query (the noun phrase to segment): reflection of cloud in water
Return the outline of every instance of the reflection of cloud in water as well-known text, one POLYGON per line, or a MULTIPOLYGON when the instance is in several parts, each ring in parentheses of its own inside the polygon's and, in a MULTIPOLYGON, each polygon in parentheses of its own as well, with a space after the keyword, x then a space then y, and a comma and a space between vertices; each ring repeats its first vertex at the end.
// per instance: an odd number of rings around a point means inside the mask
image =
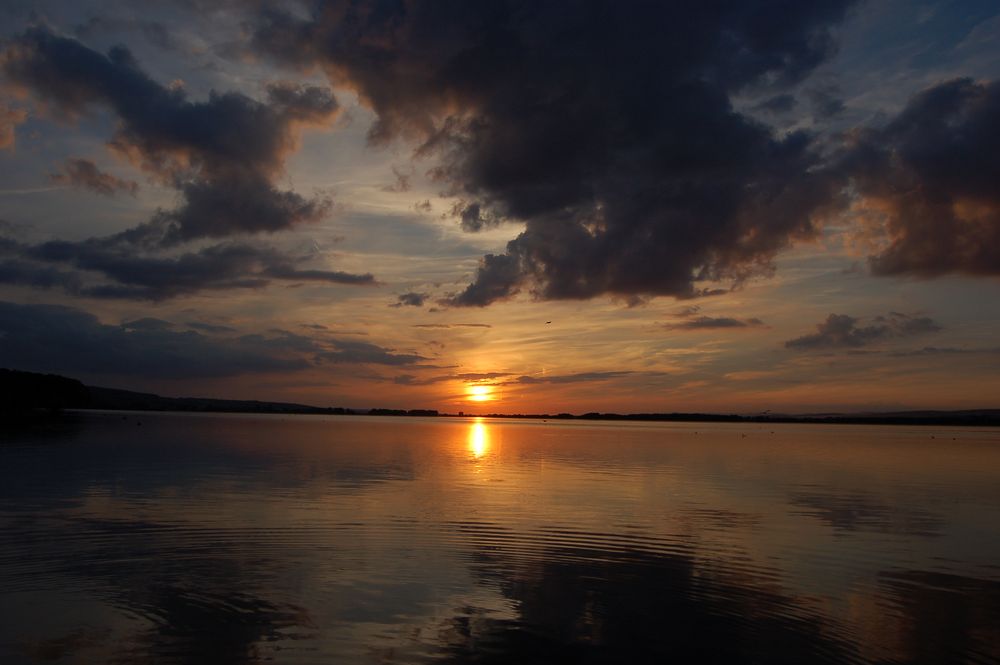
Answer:
MULTIPOLYGON (((581 546, 537 550, 528 560, 492 544, 479 549, 474 564, 482 583, 498 588, 517 605, 517 619, 497 619, 465 609, 443 629, 445 663, 624 663, 669 662, 731 663, 960 662, 967 656, 974 662, 1000 662, 1000 582, 924 571, 882 572, 879 593, 865 595, 865 603, 875 603, 874 612, 852 617, 862 625, 843 625, 826 614, 822 605, 779 588, 764 572, 715 571, 688 554, 650 552, 645 546, 635 549, 596 550, 581 546), (878 618, 878 634, 864 635, 874 618, 878 618)), ((498 534, 494 528, 479 524, 480 531, 498 534)), ((578 534, 582 544, 594 534, 578 534)), ((518 544, 526 552, 532 549, 527 543, 518 544)))
POLYGON ((261 648, 265 643, 312 638, 315 627, 307 612, 302 608, 287 604, 277 604, 237 591, 239 587, 230 585, 210 590, 203 589, 204 579, 197 584, 184 586, 154 586, 145 588, 145 598, 130 600, 130 610, 144 611, 153 623, 153 627, 136 637, 133 651, 138 653, 133 662, 175 662, 237 665, 265 660, 271 649, 261 648))
POLYGON ((289 422, 272 417, 215 418, 197 415, 127 413, 90 415, 83 424, 73 416, 55 425, 18 433, 1 443, 26 451, 0 470, 0 498, 6 510, 36 510, 42 502, 57 508, 79 501, 93 487, 113 487, 121 495, 148 495, 160 491, 170 492, 208 481, 217 486, 229 480, 243 486, 256 485, 263 491, 321 486, 324 492, 349 493, 390 481, 415 479, 411 449, 403 439, 375 436, 361 424, 339 421, 336 429, 320 419, 289 422), (145 423, 138 437, 137 422, 145 423))
MULTIPOLYGON (((25 654, 59 653, 62 658, 87 649, 114 655, 113 661, 129 664, 171 662, 239 665, 259 662, 265 654, 261 645, 314 637, 316 625, 305 609, 292 603, 266 599, 267 595, 281 595, 281 588, 268 585, 277 565, 273 561, 219 532, 190 533, 164 525, 136 521, 75 518, 64 520, 59 527, 60 539, 18 544, 21 556, 30 557, 33 569, 45 570, 45 576, 31 575, 32 586, 84 590, 91 600, 117 609, 129 620, 120 622, 111 641, 109 633, 83 627, 59 638, 21 639, 19 651, 25 654)), ((87 624, 92 618, 85 615, 77 618, 87 624)))
POLYGON ((995 488, 979 448, 927 452, 918 473, 894 464, 873 483, 868 452, 887 454, 878 439, 851 451, 816 445, 822 464, 815 463, 807 445, 748 444, 723 426, 712 439, 673 428, 403 420, 145 416, 140 441, 133 417, 94 416, 63 445, 0 445, 0 663, 60 658, 67 662, 161 663, 344 662, 813 662, 865 662, 998 660, 998 593, 981 561, 993 561, 995 488), (948 570, 956 575, 903 571, 948 570), (830 465, 829 450, 843 455, 830 465))
POLYGON ((521 663, 765 662, 770 663, 851 662, 856 654, 851 644, 837 636, 837 627, 828 624, 821 613, 803 601, 784 594, 766 580, 751 575, 715 574, 688 555, 628 549, 624 544, 617 550, 591 549, 582 544, 591 534, 580 534, 581 546, 546 550, 527 562, 501 549, 487 548, 478 554, 476 566, 484 583, 497 586, 520 608, 517 620, 462 615, 453 619, 445 632, 449 643, 443 649, 445 662, 521 663))
POLYGON ((868 531, 884 533, 899 533, 913 536, 932 537, 939 535, 943 525, 943 520, 930 512, 906 505, 898 501, 890 505, 871 495, 842 492, 836 494, 816 492, 798 492, 789 496, 789 504, 801 513, 818 519, 836 530, 848 532, 859 531, 868 531))
POLYGON ((880 575, 879 594, 882 598, 883 612, 890 624, 882 639, 889 638, 894 660, 913 663, 950 663, 965 662, 1000 663, 1000 582, 958 575, 923 570, 886 571, 880 575))

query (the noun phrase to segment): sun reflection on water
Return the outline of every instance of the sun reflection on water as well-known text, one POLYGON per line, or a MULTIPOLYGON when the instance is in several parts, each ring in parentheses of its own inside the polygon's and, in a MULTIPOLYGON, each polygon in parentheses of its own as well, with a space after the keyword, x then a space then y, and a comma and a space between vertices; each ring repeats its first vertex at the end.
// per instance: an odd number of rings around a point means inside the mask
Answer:
POLYGON ((468 438, 468 447, 473 456, 478 459, 484 456, 489 451, 489 432, 487 426, 483 423, 482 419, 477 418, 470 426, 468 438))

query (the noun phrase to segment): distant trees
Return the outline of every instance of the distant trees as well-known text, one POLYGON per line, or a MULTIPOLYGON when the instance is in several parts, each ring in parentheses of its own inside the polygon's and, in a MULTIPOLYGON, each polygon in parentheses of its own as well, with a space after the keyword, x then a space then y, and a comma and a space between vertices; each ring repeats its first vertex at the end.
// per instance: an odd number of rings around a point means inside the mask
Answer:
POLYGON ((439 416, 439 411, 430 409, 413 409, 409 410, 399 409, 373 408, 368 411, 366 415, 385 416, 439 416))

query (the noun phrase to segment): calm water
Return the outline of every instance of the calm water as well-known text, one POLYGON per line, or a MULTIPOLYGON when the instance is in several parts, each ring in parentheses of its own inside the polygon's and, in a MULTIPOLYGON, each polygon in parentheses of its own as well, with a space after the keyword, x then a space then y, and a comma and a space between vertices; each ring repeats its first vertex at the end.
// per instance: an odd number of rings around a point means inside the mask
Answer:
POLYGON ((879 662, 1000 663, 1000 430, 902 427, 539 422, 421 419, 90 414, 64 429, 6 435, 0 446, 0 663, 394 663, 879 662))

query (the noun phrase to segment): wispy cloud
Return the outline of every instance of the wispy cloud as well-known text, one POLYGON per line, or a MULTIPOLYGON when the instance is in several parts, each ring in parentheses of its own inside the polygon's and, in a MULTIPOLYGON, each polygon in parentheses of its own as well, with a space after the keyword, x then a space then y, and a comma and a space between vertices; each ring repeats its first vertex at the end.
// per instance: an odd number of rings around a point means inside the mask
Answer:
POLYGON ((634 374, 630 371, 596 371, 594 372, 585 372, 555 375, 543 375, 539 376, 523 375, 516 378, 515 383, 524 384, 539 384, 543 383, 556 384, 579 383, 605 381, 634 374))
POLYGON ((763 321, 757 318, 740 319, 729 317, 721 317, 699 316, 688 320, 675 323, 664 324, 666 328, 672 330, 702 330, 725 329, 741 329, 763 327, 764 325, 763 321))
POLYGON ((491 328, 493 325, 478 323, 453 323, 451 324, 415 324, 411 327, 427 329, 441 329, 464 328, 491 328))

